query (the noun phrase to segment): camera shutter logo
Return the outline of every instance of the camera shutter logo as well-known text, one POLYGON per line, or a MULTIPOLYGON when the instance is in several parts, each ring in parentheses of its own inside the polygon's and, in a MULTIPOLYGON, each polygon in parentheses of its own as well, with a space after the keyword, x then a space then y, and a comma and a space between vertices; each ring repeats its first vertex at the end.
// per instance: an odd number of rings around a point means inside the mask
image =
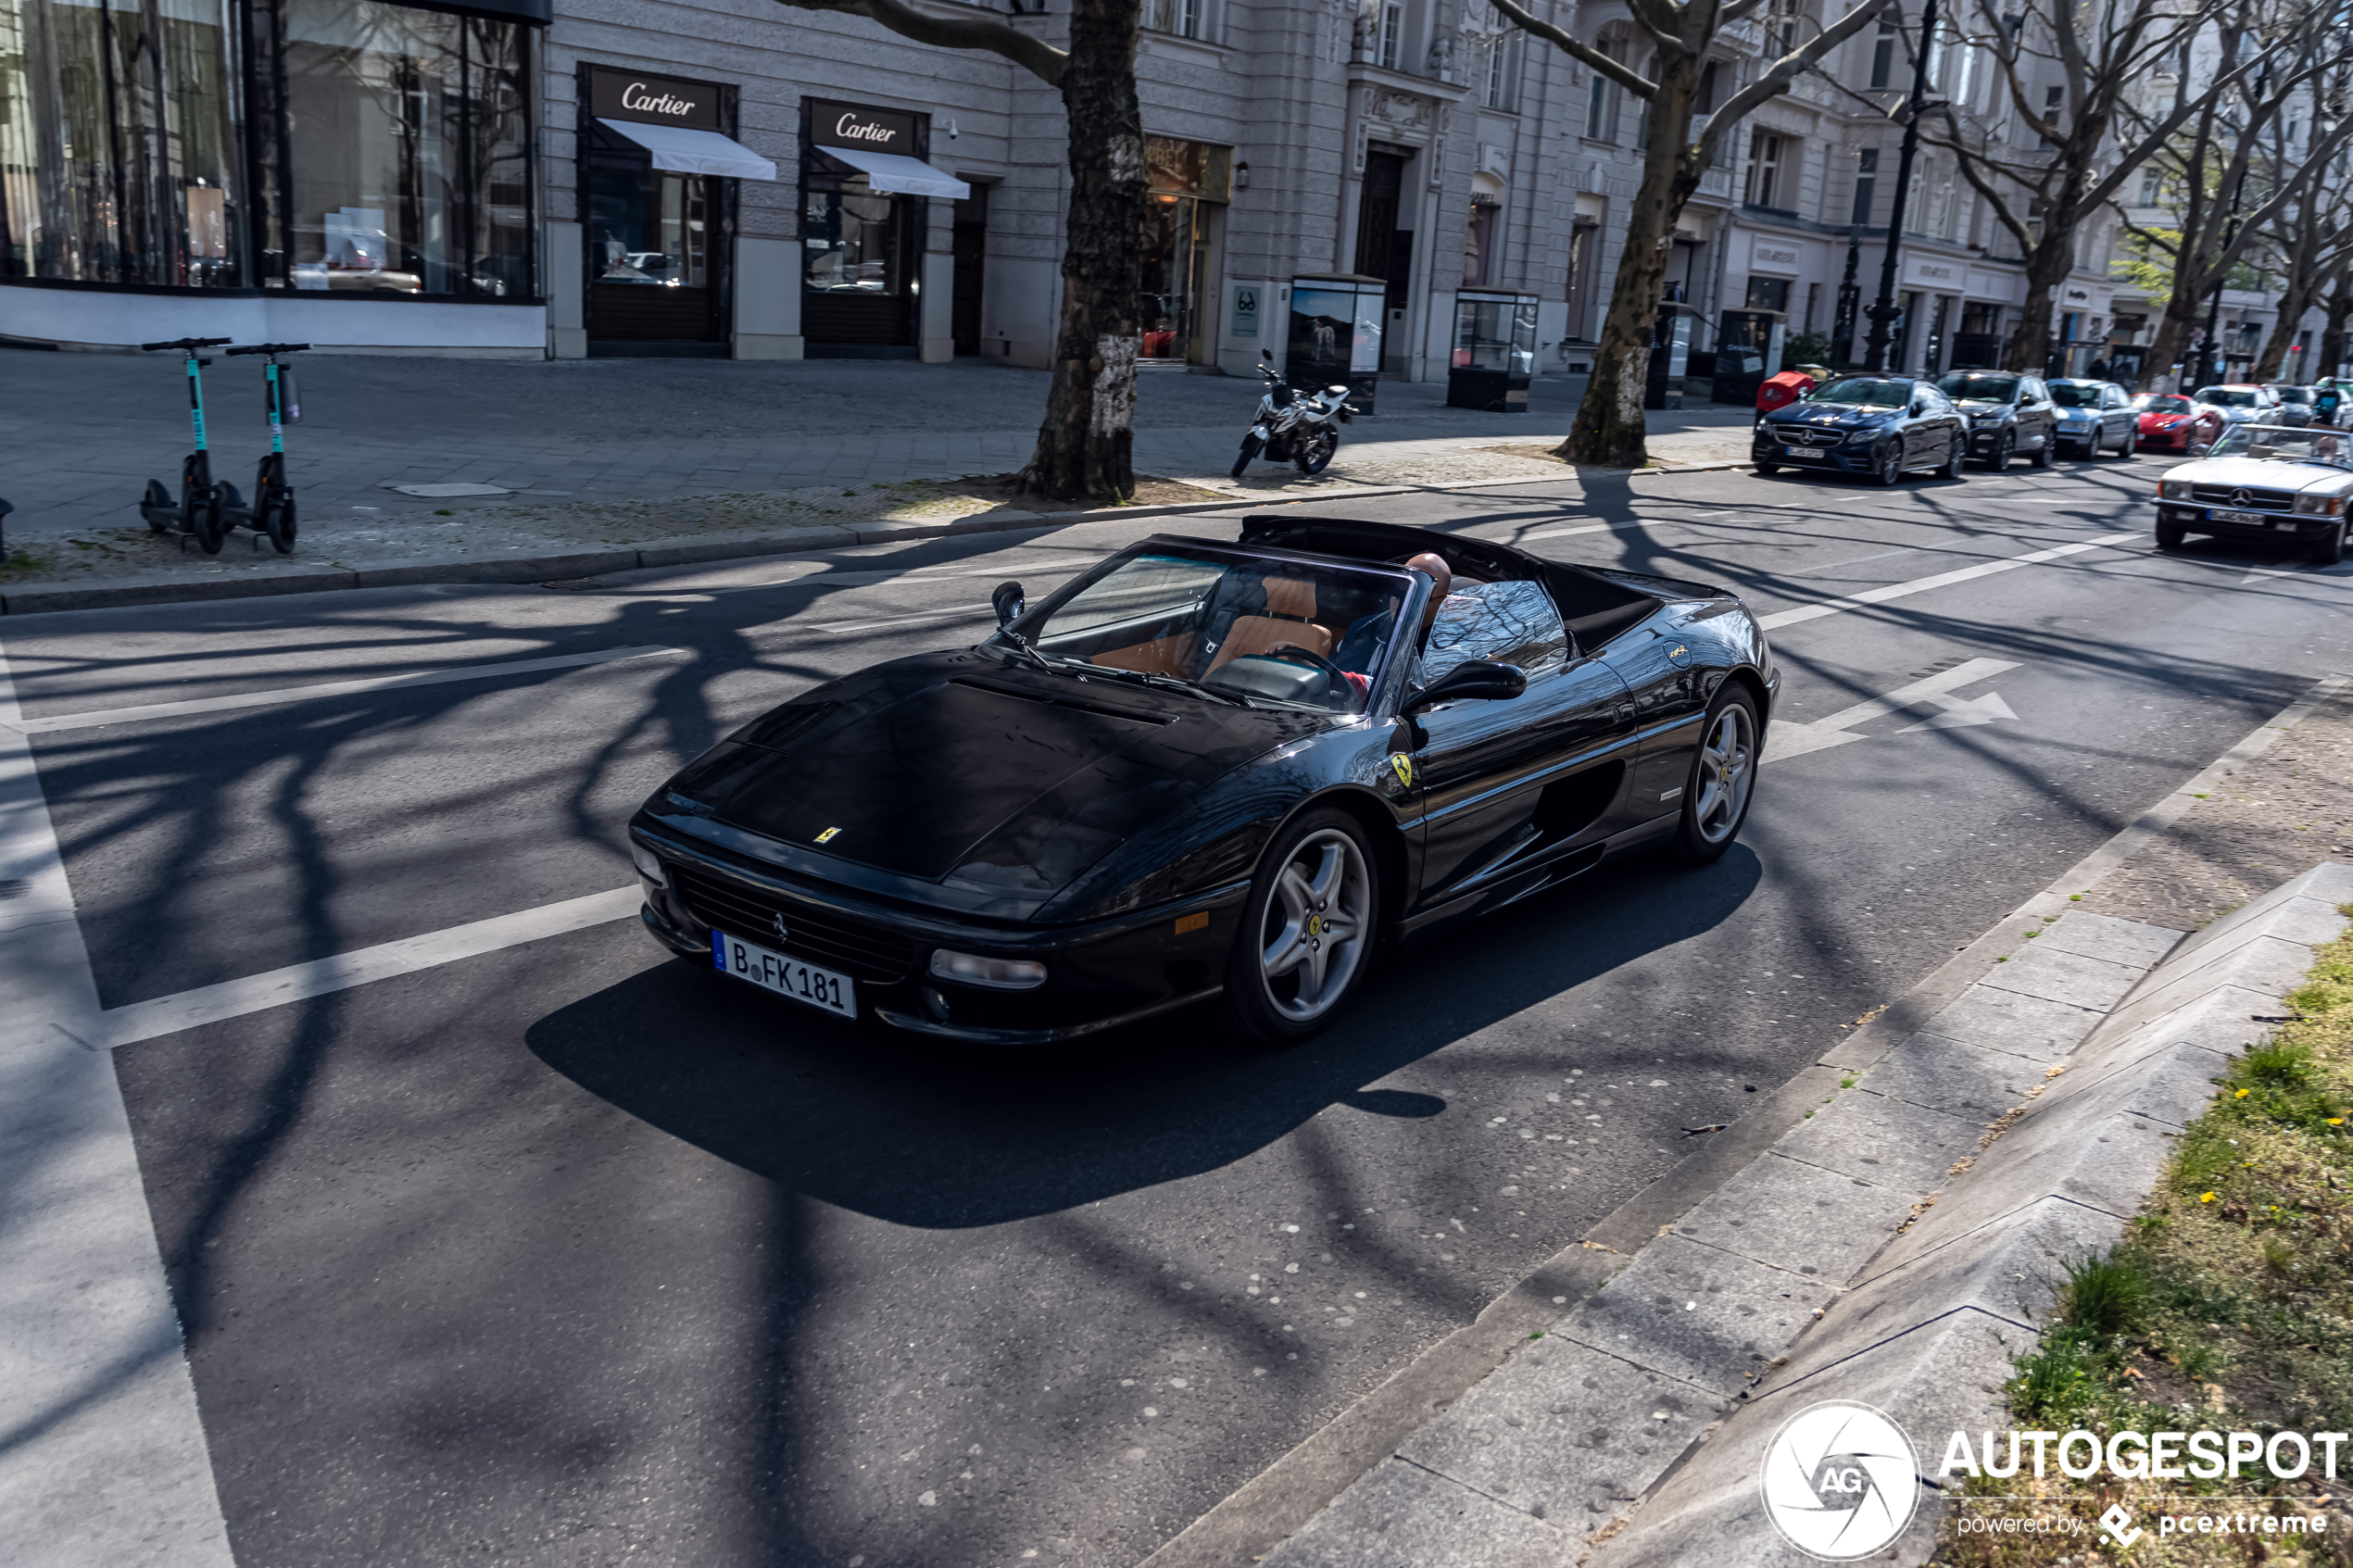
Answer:
POLYGON ((1868 1557, 1885 1549, 1908 1524, 1917 1500, 1917 1459, 1910 1442, 1894 1421, 1873 1406, 1835 1399, 1809 1406, 1786 1421, 1767 1449, 1759 1486, 1768 1515, 1780 1534, 1799 1549, 1819 1560, 1840 1562, 1868 1557))

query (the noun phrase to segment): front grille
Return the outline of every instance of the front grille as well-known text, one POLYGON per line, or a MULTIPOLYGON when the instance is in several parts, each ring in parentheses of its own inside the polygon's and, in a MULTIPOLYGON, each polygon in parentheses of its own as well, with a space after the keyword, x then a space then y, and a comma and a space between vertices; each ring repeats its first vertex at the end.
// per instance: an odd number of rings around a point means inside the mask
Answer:
POLYGON ((869 984, 889 984, 905 978, 914 968, 918 949, 913 940, 886 927, 779 898, 764 890, 674 861, 669 867, 673 886, 690 913, 700 922, 803 960, 835 970, 869 984), (779 916, 788 935, 779 939, 776 929, 779 916))
POLYGON ((1832 445, 1843 439, 1844 432, 1834 429, 1821 429, 1801 426, 1782 426, 1777 428, 1785 443, 1795 445, 1832 445))
POLYGON ((2202 484, 2192 486, 2192 498, 2200 503, 2246 509, 2287 511, 2293 508, 2293 493, 2263 489, 2244 489, 2242 500, 2240 487, 2202 484))

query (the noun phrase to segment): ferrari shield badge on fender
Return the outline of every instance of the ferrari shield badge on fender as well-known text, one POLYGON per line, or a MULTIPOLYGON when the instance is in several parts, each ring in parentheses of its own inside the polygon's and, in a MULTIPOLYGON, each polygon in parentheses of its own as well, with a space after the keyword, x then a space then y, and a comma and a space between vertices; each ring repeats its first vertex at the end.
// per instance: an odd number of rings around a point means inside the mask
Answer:
POLYGON ((1400 784, 1410 789, 1413 784, 1414 765, 1411 756, 1402 753, 1392 753, 1388 759, 1400 784))
POLYGON ((829 827, 815 837, 814 842, 821 845, 828 842, 841 831, 838 827, 829 827))

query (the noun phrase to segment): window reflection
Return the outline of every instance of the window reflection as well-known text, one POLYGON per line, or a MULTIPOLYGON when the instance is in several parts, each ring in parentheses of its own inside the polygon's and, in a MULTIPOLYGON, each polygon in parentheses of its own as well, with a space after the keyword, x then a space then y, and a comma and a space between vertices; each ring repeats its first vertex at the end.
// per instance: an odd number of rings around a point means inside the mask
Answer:
POLYGON ((1564 667, 1567 659, 1568 637, 1553 599, 1540 583, 1521 581, 1466 584, 1445 597, 1430 625, 1414 680, 1425 687, 1464 663, 1478 659, 1507 663, 1520 668, 1531 680, 1564 667))
POLYGON ((822 292, 896 296, 903 289, 897 197, 867 192, 812 190, 807 193, 803 239, 807 288, 822 292))

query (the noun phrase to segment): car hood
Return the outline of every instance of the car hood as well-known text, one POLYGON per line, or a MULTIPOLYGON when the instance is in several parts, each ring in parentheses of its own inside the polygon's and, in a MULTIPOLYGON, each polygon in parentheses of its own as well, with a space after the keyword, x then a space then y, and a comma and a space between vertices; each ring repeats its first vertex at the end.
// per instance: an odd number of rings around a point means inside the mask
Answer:
POLYGON ((2309 490, 2327 495, 2353 490, 2353 473, 2309 464, 2241 457, 2197 459, 2175 467, 2166 472, 2165 480, 2199 485, 2298 491, 2309 490))
POLYGON ((1955 399, 1956 407, 1964 411, 1975 413, 2004 411, 2015 406, 2007 401, 1993 399, 1955 399))
POLYGON ((990 902, 1046 898, 1208 784, 1289 739, 1329 726, 1320 715, 1230 708, 1189 696, 1007 667, 969 651, 900 659, 817 688, 750 723, 671 781, 669 801, 733 829, 795 848, 791 861, 815 870, 829 860, 944 886, 990 902))
POLYGON ((1808 403, 1797 406, 1770 418, 1769 422, 1780 424, 1796 424, 1841 428, 1850 428, 1897 417, 1902 410, 1869 408, 1856 405, 1808 403))

